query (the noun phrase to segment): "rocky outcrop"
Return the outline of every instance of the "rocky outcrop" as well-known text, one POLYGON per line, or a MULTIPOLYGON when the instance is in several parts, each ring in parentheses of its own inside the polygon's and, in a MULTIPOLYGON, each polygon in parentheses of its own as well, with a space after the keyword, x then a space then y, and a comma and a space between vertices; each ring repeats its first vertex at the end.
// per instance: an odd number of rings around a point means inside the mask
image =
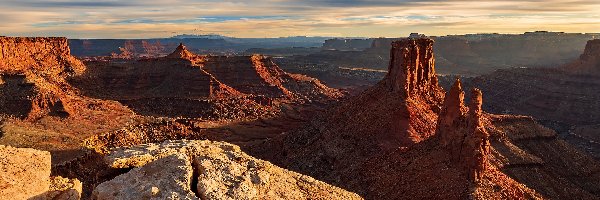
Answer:
POLYGON ((57 115, 68 115, 63 103, 72 89, 64 80, 68 76, 81 73, 85 70, 85 66, 78 60, 71 55, 66 38, 24 38, 0 37, 0 45, 2 54, 0 56, 0 75, 1 79, 5 79, 4 83, 0 84, 0 100, 3 113, 15 116, 21 118, 26 118, 35 119, 53 112, 57 115))
POLYGON ((79 200, 82 195, 82 190, 83 184, 77 179, 72 179, 64 178, 59 176, 55 176, 50 178, 50 186, 49 190, 46 195, 48 199, 57 200, 79 200))
POLYGON ((588 41, 584 50, 584 53, 580 56, 580 60, 585 61, 598 61, 598 60, 600 57, 600 39, 594 39, 596 40, 592 40, 588 41))
POLYGON ((6 80, 0 86, 0 107, 7 107, 7 109, 20 109, 15 111, 1 109, 7 114, 22 118, 35 120, 48 115, 62 117, 79 116, 83 110, 90 109, 85 101, 90 100, 80 97, 76 89, 66 82, 66 78, 83 73, 86 69, 82 62, 71 55, 66 38, 30 38, 0 37, 0 45, 2 54, 0 56, 0 77, 6 80))
POLYGON ((50 152, 24 148, 16 148, 8 146, 0 145, 0 199, 27 199, 44 200, 48 199, 57 200, 78 200, 81 195, 81 183, 76 179, 68 179, 60 177, 50 177, 51 173, 51 157, 50 152))
POLYGON ((271 199, 275 198, 292 199, 362 199, 357 195, 306 176, 280 168, 267 162, 252 157, 242 152, 238 146, 222 142, 180 140, 178 141, 166 141, 160 144, 148 144, 129 147, 114 148, 106 158, 108 164, 114 167, 138 167, 127 173, 100 185, 94 191, 93 196, 97 199, 111 199, 115 198, 113 194, 117 194, 116 200, 120 197, 128 197, 128 199, 158 198, 163 195, 175 195, 185 199, 196 199, 194 192, 201 199, 271 199), (130 181, 137 183, 131 186, 130 181), (190 181, 197 179, 197 183, 190 181))

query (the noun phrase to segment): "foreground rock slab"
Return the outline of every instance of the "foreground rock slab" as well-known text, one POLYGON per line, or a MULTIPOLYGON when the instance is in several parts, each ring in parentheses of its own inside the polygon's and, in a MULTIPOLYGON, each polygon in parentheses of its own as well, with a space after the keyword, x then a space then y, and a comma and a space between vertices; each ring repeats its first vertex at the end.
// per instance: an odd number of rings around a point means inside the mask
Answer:
POLYGON ((45 193, 49 188, 50 183, 49 179, 51 171, 51 157, 49 152, 32 149, 22 148, 16 148, 8 146, 0 145, 0 199, 27 199, 45 193))
MULTIPOLYGON (((177 140, 175 141, 166 141, 160 144, 147 144, 130 147, 124 147, 113 149, 106 159, 109 165, 122 168, 133 167, 141 167, 98 186, 94 192, 94 197, 104 197, 116 193, 121 194, 133 192, 137 195, 126 196, 127 199, 135 199, 152 198, 152 191, 189 190, 191 183, 175 185, 171 183, 165 184, 157 184, 158 179, 139 178, 145 174, 139 172, 150 168, 162 171, 160 177, 170 180, 177 179, 181 177, 191 177, 191 166, 197 176, 197 183, 193 189, 199 198, 204 199, 363 199, 355 194, 317 180, 311 177, 283 169, 263 160, 254 158, 241 151, 238 146, 223 142, 188 140, 177 140), (177 165, 168 165, 162 162, 176 157, 192 163, 189 171, 176 171, 177 165), (145 185, 148 193, 140 193, 132 188, 142 188, 138 185, 145 185), (109 189, 104 184, 114 186, 109 189), (150 185, 157 185, 153 190, 150 185), (179 187, 175 190, 172 186, 179 187), (130 185, 135 182, 135 186, 130 185)), ((112 199, 110 198, 95 198, 99 199, 112 199)))
POLYGON ((54 177, 50 177, 51 171, 51 156, 50 152, 27 148, 16 148, 8 146, 0 145, 0 199, 18 199, 41 200, 76 200, 80 199, 82 190, 82 183, 78 180, 65 178, 58 176, 54 177))
POLYGON ((119 176, 111 180, 98 185, 92 194, 92 199, 102 200, 131 199, 197 199, 195 195, 190 189, 192 181, 192 167, 188 157, 182 154, 172 154, 148 164, 142 167, 134 169, 127 173, 119 176))

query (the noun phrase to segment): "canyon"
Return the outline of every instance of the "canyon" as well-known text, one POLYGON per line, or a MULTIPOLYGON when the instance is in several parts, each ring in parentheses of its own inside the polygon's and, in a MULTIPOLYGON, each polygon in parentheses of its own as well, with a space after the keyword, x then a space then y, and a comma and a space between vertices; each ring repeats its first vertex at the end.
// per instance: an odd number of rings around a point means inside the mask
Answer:
POLYGON ((493 73, 472 78, 466 80, 465 84, 480 88, 489 95, 486 100, 490 103, 483 108, 489 112, 525 115, 533 116, 548 126, 558 131, 562 137, 582 150, 600 158, 600 148, 598 144, 599 138, 597 133, 600 116, 598 116, 599 108, 598 102, 600 98, 596 92, 600 89, 598 80, 599 72, 599 40, 589 40, 579 59, 556 68, 517 68, 498 70, 493 73))
POLYGON ((385 78, 376 85, 342 103, 319 118, 311 121, 310 126, 269 141, 256 153, 284 167, 307 174, 338 186, 351 190, 368 199, 426 198, 441 199, 460 199, 473 198, 480 199, 597 198, 597 187, 591 185, 598 181, 597 161, 590 156, 580 152, 557 137, 555 132, 538 124, 534 119, 524 116, 496 115, 483 112, 481 106, 485 97, 479 89, 473 89, 469 105, 464 105, 464 94, 461 83, 458 79, 447 93, 441 88, 435 75, 433 53, 433 41, 429 39, 406 39, 392 43, 389 71, 385 78), (562 152, 570 152, 572 156, 561 156, 562 152), (277 148, 281 152, 272 152, 277 148))
MULTIPOLYGON (((433 39, 421 37, 389 41, 377 40, 371 44, 379 51, 385 51, 386 67, 376 72, 351 68, 342 71, 348 79, 338 80, 337 89, 326 85, 336 77, 323 82, 318 78, 288 72, 285 60, 259 55, 203 55, 192 52, 183 43, 169 46, 175 51, 144 57, 128 57, 127 49, 117 56, 81 61, 71 55, 67 38, 18 38, 0 37, 0 114, 0 152, 1 169, 26 172, 20 177, 0 179, 1 195, 47 199, 424 199, 600 199, 600 162, 559 132, 544 126, 544 119, 492 108, 502 106, 495 89, 477 83, 478 78, 452 79, 439 75, 437 49, 433 39), (356 83, 344 83, 357 77, 364 77, 356 83), (34 184, 26 179, 40 180, 34 184)), ((598 68, 598 41, 590 41, 580 59, 565 67, 575 77, 585 77, 598 68)), ((566 81, 561 84, 574 84, 584 90, 583 83, 593 85, 593 81, 584 79, 581 83, 566 81)), ((501 93, 514 98, 523 98, 522 92, 501 93)), ((166 51, 155 45, 145 44, 153 52, 166 51)), ((586 121, 595 117, 579 118, 563 115, 572 120, 586 121)), ((344 47, 354 50, 366 41, 344 47)))

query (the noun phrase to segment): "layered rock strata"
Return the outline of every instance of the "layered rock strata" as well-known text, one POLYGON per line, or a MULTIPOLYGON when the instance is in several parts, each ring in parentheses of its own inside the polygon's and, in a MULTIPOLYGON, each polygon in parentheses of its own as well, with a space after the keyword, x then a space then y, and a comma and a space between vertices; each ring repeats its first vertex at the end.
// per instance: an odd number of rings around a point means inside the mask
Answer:
POLYGON ((590 40, 587 45, 584 52, 577 61, 557 68, 518 68, 498 70, 493 73, 465 80, 465 85, 477 87, 487 94, 487 102, 484 106, 484 110, 494 113, 525 115, 533 116, 543 124, 556 130, 561 137, 582 150, 600 158, 600 135, 596 134, 600 123, 600 95, 596 92, 600 90, 600 70, 600 40, 590 40))
POLYGON ((66 38, 44 38, 40 37, 36 38, 12 37, 0 37, 0 72, 9 74, 30 73, 37 74, 50 79, 55 79, 64 78, 69 75, 80 74, 86 69, 82 62, 71 56, 67 40, 66 38))
POLYGON ((88 69, 84 75, 73 78, 71 82, 81 88, 88 95, 96 97, 116 100, 130 106, 138 113, 145 115, 175 117, 184 117, 214 119, 232 119, 253 118, 271 114, 277 110, 272 107, 274 101, 282 101, 303 102, 335 100, 343 95, 340 91, 327 87, 315 79, 301 75, 289 74, 280 69, 270 58, 258 55, 250 56, 208 56, 192 54, 182 43, 174 52, 165 57, 120 63, 112 62, 89 62, 88 69))
MULTIPOLYGON (((49 115, 62 117, 79 116, 86 110, 93 110, 89 104, 99 104, 100 102, 90 102, 91 100, 79 96, 78 91, 64 80, 70 76, 82 74, 86 69, 82 62, 71 55, 66 38, 30 38, 0 37, 0 78, 6 81, 0 81, 0 102, 3 113, 21 118, 25 118, 34 120, 49 115)), ((118 107, 108 102, 101 102, 109 107, 118 107)), ((125 107, 118 110, 125 111, 125 107)))

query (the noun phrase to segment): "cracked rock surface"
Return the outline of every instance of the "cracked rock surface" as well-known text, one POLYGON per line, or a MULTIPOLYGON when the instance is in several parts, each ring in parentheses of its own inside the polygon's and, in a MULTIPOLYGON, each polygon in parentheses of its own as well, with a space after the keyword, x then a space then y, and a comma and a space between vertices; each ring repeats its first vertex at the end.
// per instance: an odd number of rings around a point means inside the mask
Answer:
POLYGON ((278 167, 268 162, 252 157, 241 151, 238 146, 223 142, 192 140, 176 140, 155 144, 147 144, 130 147, 116 148, 105 157, 109 165, 122 168, 133 167, 139 167, 110 181, 103 183, 96 188, 93 195, 96 199, 138 199, 147 198, 154 199, 153 191, 159 191, 160 198, 175 199, 194 199, 192 189, 200 199, 363 199, 358 195, 330 185, 307 176, 278 167), (165 196, 165 193, 176 194, 172 191, 178 191, 177 195, 165 196), (171 180, 182 180, 174 182, 168 182, 171 180), (127 194, 131 196, 118 196, 127 194))

